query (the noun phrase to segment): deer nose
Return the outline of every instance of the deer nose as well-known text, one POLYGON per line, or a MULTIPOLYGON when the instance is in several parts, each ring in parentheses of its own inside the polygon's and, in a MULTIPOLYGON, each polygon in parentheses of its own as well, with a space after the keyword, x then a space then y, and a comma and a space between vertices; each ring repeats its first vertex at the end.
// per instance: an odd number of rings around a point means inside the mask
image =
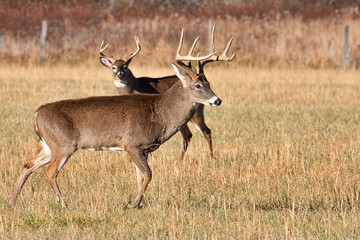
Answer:
POLYGON ((214 101, 213 105, 214 103, 214 106, 218 106, 221 105, 222 101, 220 98, 218 98, 214 101))
POLYGON ((221 104, 222 100, 216 96, 215 96, 209 100, 209 104, 212 106, 219 106, 221 104))
POLYGON ((119 73, 117 74, 119 78, 119 79, 123 79, 125 75, 125 73, 123 71, 119 71, 121 72, 117 72, 119 73))

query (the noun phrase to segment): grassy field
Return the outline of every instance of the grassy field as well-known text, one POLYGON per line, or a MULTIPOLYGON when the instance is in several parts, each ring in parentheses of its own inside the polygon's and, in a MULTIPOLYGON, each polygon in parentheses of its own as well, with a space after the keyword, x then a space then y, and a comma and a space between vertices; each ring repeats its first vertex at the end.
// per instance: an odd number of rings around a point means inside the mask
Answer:
MULTIPOLYGON (((213 89, 224 102, 219 108, 205 107, 206 122, 212 130, 215 153, 214 159, 210 159, 206 141, 191 124, 190 128, 194 134, 186 159, 178 161, 181 148, 181 135, 177 134, 149 157, 153 178, 145 194, 145 208, 138 210, 124 210, 124 205, 137 194, 135 169, 124 152, 90 152, 83 150, 76 152, 59 174, 59 185, 70 208, 64 209, 55 202, 55 196, 41 169, 35 172, 26 183, 16 206, 11 206, 9 196, 18 177, 24 161, 35 153, 37 139, 32 128, 33 115, 37 107, 45 102, 98 95, 115 95, 116 91, 111 80, 111 73, 98 63, 73 66, 66 65, 34 67, 0 66, 0 235, 4 239, 245 239, 281 238, 360 239, 360 70, 295 70, 232 68, 231 64, 207 67, 206 72, 213 89)), ((172 74, 171 66, 153 71, 149 68, 134 66, 133 71, 136 76, 146 75, 159 76, 172 74)))

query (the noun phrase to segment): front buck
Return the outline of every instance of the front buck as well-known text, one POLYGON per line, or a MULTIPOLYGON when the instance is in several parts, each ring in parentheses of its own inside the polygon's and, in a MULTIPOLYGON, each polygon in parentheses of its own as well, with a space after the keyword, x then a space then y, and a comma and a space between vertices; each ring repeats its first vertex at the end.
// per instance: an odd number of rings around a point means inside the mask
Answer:
MULTIPOLYGON (((152 177, 151 170, 147 162, 148 154, 154 151, 172 136, 188 122, 196 110, 197 104, 216 106, 220 105, 221 101, 214 93, 206 79, 192 72, 181 60, 177 59, 177 64, 172 64, 179 81, 163 94, 157 95, 142 95, 108 96, 66 100, 46 104, 39 107, 35 113, 34 122, 35 131, 39 138, 39 150, 35 157, 25 162, 21 173, 12 195, 12 202, 15 203, 26 180, 38 168, 45 166, 45 172, 58 201, 66 205, 57 182, 58 173, 71 156, 79 149, 98 150, 123 150, 127 152, 131 160, 135 165, 137 170, 138 194, 132 203, 128 203, 128 207, 136 207, 140 206, 144 193, 152 177)), ((197 57, 191 60, 204 60, 209 59, 216 53, 212 53, 204 57, 197 57)))

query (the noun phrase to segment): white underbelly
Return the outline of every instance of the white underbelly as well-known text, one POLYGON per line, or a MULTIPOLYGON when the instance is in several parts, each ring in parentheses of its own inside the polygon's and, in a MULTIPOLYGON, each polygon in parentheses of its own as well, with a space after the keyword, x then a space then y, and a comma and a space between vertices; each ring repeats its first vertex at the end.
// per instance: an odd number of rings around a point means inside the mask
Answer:
POLYGON ((87 150, 92 151, 108 150, 113 151, 122 151, 125 149, 121 147, 100 147, 98 148, 86 148, 87 150))

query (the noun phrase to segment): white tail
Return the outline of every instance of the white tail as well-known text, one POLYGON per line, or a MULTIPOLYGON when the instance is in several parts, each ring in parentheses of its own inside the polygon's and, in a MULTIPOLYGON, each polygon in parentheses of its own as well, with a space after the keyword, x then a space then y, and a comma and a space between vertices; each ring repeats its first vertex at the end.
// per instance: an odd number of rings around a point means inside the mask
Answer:
POLYGON ((215 106, 220 105, 221 101, 214 93, 206 79, 197 77, 182 66, 181 62, 177 63, 181 65, 172 64, 177 76, 180 80, 162 95, 135 95, 96 97, 66 100, 46 104, 38 108, 35 114, 34 123, 35 132, 39 137, 39 151, 35 157, 25 162, 21 173, 12 195, 12 200, 14 204, 26 180, 35 170, 47 164, 45 173, 56 195, 58 201, 66 205, 56 180, 59 172, 68 160, 78 149, 101 150, 123 150, 128 153, 131 160, 137 167, 138 195, 127 207, 138 207, 142 201, 143 195, 152 177, 151 171, 147 162, 148 154, 155 150, 172 136, 188 122, 195 112, 197 103, 215 106))
MULTIPOLYGON (((114 84, 116 87, 119 95, 144 93, 157 94, 161 94, 168 90, 172 85, 179 81, 178 77, 175 75, 158 78, 141 77, 139 78, 135 77, 129 68, 130 61, 129 63, 127 59, 124 60, 120 59, 115 60, 114 58, 105 55, 104 52, 108 45, 104 45, 103 41, 100 47, 100 62, 105 66, 112 70, 114 84)), ((214 37, 215 26, 213 27, 211 39, 211 53, 207 56, 197 58, 192 56, 195 46, 199 38, 196 38, 191 48, 186 56, 181 56, 180 52, 183 42, 184 31, 181 32, 181 35, 175 58, 179 61, 202 60, 207 60, 200 64, 199 65, 199 73, 203 73, 203 67, 208 63, 214 61, 232 61, 235 55, 234 53, 229 59, 226 55, 231 45, 233 37, 229 42, 224 52, 219 56, 215 56, 215 35, 214 37)), ((210 156, 213 157, 213 152, 211 132, 210 128, 206 125, 204 117, 204 105, 200 103, 198 107, 190 121, 198 128, 206 140, 207 140, 210 152, 210 156)), ((183 138, 183 147, 180 158, 183 159, 189 144, 192 137, 192 133, 186 124, 180 131, 183 138)), ((135 36, 137 48, 140 49, 140 43, 137 37, 135 36)))

